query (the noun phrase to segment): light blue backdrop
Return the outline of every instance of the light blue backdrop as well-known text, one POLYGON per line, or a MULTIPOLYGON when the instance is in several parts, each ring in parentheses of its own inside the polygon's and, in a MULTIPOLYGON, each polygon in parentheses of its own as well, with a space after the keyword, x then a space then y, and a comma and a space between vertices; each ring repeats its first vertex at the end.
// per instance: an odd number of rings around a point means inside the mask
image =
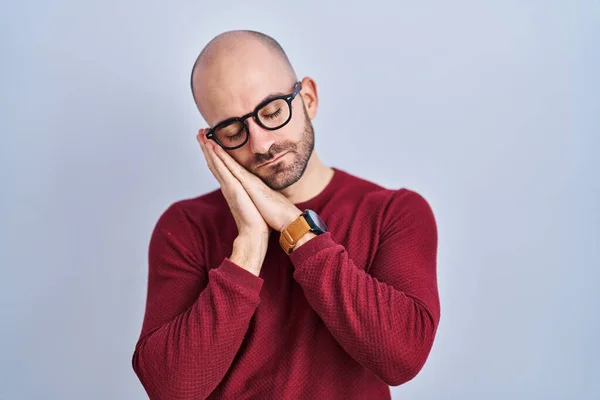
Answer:
POLYGON ((439 268, 442 320, 431 358, 417 378, 392 392, 396 399, 600 399, 599 245, 600 165, 600 3, 596 1, 435 1, 416 4, 408 1, 200 2, 35 0, 0 3, 0 269, 0 399, 142 399, 147 397, 129 365, 145 308, 147 241, 158 216, 172 202, 217 188, 195 141, 195 131, 204 124, 193 104, 188 85, 189 69, 202 46, 214 35, 228 29, 250 27, 272 35, 281 42, 301 76, 310 75, 319 82, 321 105, 315 124, 318 151, 326 163, 390 187, 408 187, 422 193, 435 209, 440 231, 439 268))

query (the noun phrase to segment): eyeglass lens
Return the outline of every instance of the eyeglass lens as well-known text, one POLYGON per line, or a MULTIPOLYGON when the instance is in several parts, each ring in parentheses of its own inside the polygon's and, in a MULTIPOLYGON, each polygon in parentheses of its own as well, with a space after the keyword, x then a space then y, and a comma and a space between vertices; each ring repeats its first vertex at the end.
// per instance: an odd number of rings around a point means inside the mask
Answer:
MULTIPOLYGON (((260 124, 269 129, 277 129, 286 124, 290 116, 291 111, 288 102, 283 99, 276 99, 262 106, 257 113, 257 117, 260 124)), ((243 122, 239 121, 235 121, 227 125, 219 128, 214 133, 218 141, 225 147, 230 148, 235 147, 245 141, 248 133, 243 122)))

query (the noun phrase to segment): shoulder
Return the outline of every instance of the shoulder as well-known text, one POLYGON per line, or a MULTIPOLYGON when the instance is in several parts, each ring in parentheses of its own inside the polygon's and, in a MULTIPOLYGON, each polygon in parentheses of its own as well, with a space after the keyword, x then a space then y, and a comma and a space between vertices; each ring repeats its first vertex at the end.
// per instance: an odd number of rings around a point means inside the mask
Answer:
POLYGON ((419 213, 428 213, 433 211, 427 199, 420 193, 415 190, 408 188, 401 188, 389 191, 389 207, 391 212, 402 212, 406 214, 419 213))
POLYGON ((422 221, 435 224, 433 212, 432 208, 428 200, 421 193, 414 189, 402 186, 396 187, 385 187, 382 185, 350 173, 341 170, 344 177, 344 191, 351 194, 355 197, 358 192, 357 198, 362 208, 368 209, 371 214, 378 214, 381 216, 383 225, 395 224, 404 221, 414 220, 415 222, 422 221))
POLYGON ((391 234, 395 232, 401 232, 403 237, 421 236, 434 243, 437 241, 437 225, 432 207, 425 197, 417 191, 407 188, 399 188, 401 189, 392 190, 382 216, 382 226, 384 235, 391 234))
POLYGON ((207 193, 194 197, 182 199, 174 201, 165 207, 160 214, 156 224, 155 230, 167 228, 169 229, 188 230, 194 227, 198 228, 204 226, 215 220, 223 219, 229 210, 220 188, 207 193))
POLYGON ((172 256, 177 253, 177 257, 183 257, 195 265, 203 265, 202 250, 207 248, 207 241, 208 233, 218 228, 219 218, 223 219, 223 209, 227 206, 220 190, 216 190, 196 197, 178 200, 171 203, 162 210, 152 230, 149 245, 149 255, 154 260, 172 256))
POLYGON ((356 175, 345 171, 339 171, 343 176, 343 183, 344 191, 352 193, 359 193, 362 198, 365 198, 393 211, 398 211, 401 209, 408 211, 415 209, 430 208, 428 202, 425 197, 415 190, 402 186, 394 188, 387 187, 356 175))
POLYGON ((178 200, 170 204, 164 211, 163 215, 178 214, 184 214, 188 216, 192 219, 196 219, 208 215, 214 215, 229 209, 228 208, 226 202, 220 189, 217 189, 210 192, 195 197, 178 200))
POLYGON ((374 182, 350 172, 336 168, 335 167, 336 172, 340 175, 340 182, 343 187, 345 191, 354 192, 358 192, 362 194, 367 194, 380 192, 386 190, 384 187, 374 182))

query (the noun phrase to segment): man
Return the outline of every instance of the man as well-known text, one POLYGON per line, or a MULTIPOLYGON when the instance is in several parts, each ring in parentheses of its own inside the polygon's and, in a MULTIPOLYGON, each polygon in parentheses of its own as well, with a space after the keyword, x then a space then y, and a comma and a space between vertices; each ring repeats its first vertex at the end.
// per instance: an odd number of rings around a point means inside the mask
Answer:
POLYGON ((308 76, 299 81, 284 52, 274 39, 254 31, 232 31, 219 35, 208 44, 198 58, 192 72, 192 91, 199 110, 211 129, 201 129, 196 136, 208 166, 220 184, 220 189, 196 198, 174 202, 158 220, 149 245, 149 277, 146 309, 142 331, 133 356, 133 368, 152 399, 383 399, 390 398, 389 387, 410 381, 421 369, 430 353, 440 316, 436 276, 437 231, 432 211, 421 195, 407 189, 388 190, 339 169, 324 166, 314 150, 314 134, 311 120, 317 115, 318 95, 316 82, 308 76))

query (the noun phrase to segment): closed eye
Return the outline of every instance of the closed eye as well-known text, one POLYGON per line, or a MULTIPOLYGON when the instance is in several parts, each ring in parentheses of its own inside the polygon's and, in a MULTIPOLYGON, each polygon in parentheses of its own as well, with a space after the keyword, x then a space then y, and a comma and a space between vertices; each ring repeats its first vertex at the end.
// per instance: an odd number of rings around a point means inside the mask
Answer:
POLYGON ((280 107, 278 110, 273 113, 265 115, 263 116, 266 118, 270 119, 274 119, 280 116, 282 112, 282 110, 280 107))

